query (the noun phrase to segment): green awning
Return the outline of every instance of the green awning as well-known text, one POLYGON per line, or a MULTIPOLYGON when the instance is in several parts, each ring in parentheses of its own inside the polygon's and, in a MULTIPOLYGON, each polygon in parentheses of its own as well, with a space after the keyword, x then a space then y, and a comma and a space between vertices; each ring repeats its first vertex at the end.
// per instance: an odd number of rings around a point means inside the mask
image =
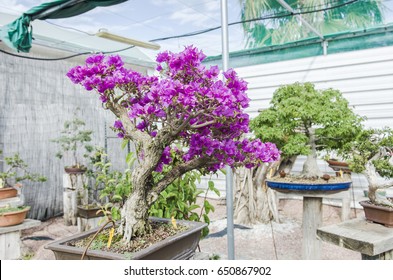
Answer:
POLYGON ((95 8, 95 7, 117 5, 128 0, 56 0, 39 5, 34 7, 22 14, 23 15, 11 23, 0 28, 0 40, 2 41, 10 47, 16 50, 24 52, 29 52, 32 42, 32 32, 31 21, 38 19, 42 20, 72 17, 86 12, 95 8))

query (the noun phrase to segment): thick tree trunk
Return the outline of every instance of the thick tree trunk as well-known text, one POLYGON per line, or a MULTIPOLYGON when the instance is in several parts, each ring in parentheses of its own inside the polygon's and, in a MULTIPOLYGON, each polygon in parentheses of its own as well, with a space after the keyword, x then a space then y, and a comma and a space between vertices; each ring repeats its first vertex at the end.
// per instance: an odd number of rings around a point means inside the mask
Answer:
POLYGON ((241 168, 236 169, 234 178, 235 180, 236 191, 235 196, 235 204, 234 214, 235 222, 239 224, 249 224, 266 223, 273 219, 278 222, 279 221, 275 195, 275 192, 265 186, 264 182, 269 169, 267 165, 263 165, 253 169, 241 168))
POLYGON ((145 153, 143 161, 133 170, 131 179, 132 191, 130 195, 127 199, 121 210, 121 225, 120 230, 123 234, 123 240, 129 242, 133 236, 141 236, 150 231, 150 227, 148 223, 148 211, 151 205, 151 204, 155 202, 148 199, 149 193, 153 188, 154 181, 152 175, 162 154, 163 149, 152 144, 145 148, 145 153))
POLYGON ((123 241, 129 242, 133 236, 141 236, 148 232, 149 232, 150 228, 148 222, 148 212, 149 208, 144 194, 142 194, 140 190, 134 190, 125 203, 123 207, 121 212, 122 220, 120 231, 123 232, 123 241))
POLYGON ((322 176, 322 172, 320 171, 318 166, 317 163, 317 157, 316 142, 315 129, 313 128, 309 128, 308 130, 309 140, 309 144, 311 151, 312 152, 308 155, 306 160, 303 166, 302 175, 303 177, 308 178, 317 178, 322 176))
POLYGON ((150 230, 150 227, 148 223, 148 211, 150 207, 157 199, 163 190, 176 179, 181 177, 182 175, 191 170, 198 169, 209 163, 208 159, 198 158, 182 164, 179 164, 171 169, 160 181, 154 182, 152 175, 162 154, 163 150, 160 146, 155 146, 152 144, 147 147, 143 162, 133 170, 132 177, 132 192, 126 201, 121 211, 122 218, 120 231, 123 235, 123 240, 129 242, 133 236, 141 236, 150 230))

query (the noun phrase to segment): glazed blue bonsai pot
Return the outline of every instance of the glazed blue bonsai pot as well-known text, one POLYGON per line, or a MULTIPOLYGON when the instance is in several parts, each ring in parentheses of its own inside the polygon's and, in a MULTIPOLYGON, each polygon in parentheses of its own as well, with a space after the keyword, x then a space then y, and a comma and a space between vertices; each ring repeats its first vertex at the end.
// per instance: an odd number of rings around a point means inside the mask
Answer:
POLYGON ((286 192, 291 191, 319 191, 317 192, 323 191, 332 192, 343 191, 349 189, 352 182, 350 181, 346 182, 324 183, 318 183, 312 184, 314 183, 308 183, 284 182, 272 181, 266 180, 266 182, 267 186, 278 191, 282 191, 286 192))

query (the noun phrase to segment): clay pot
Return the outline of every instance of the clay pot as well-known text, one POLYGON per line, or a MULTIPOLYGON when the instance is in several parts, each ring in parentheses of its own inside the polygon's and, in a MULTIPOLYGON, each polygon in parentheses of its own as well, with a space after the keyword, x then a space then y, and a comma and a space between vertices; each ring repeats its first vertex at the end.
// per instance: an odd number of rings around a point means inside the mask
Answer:
POLYGON ((30 209, 30 207, 24 207, 23 209, 15 211, 2 213, 0 215, 0 227, 3 227, 17 225, 23 223, 24 219, 25 220, 27 213, 30 209))
POLYGON ((0 199, 3 199, 15 197, 17 196, 17 190, 15 188, 11 187, 6 187, 4 188, 0 188, 0 199))
POLYGON ((77 214, 79 217, 86 218, 93 218, 105 216, 103 212, 96 213, 102 208, 97 206, 93 207, 88 205, 78 205, 77 208, 77 214))
POLYGON ((84 167, 66 167, 64 168, 66 173, 69 174, 83 174, 88 170, 84 167))
POLYGON ((366 219, 373 222, 384 225, 384 226, 389 227, 393 227, 393 208, 391 208, 384 206, 375 205, 368 201, 360 201, 359 203, 364 209, 366 219))

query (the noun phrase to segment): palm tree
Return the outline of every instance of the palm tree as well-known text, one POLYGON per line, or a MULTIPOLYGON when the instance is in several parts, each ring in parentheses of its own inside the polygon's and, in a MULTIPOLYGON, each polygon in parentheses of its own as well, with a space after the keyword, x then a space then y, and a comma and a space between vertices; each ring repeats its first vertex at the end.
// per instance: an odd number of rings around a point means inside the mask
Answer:
MULTIPOLYGON (((373 26, 383 23, 383 0, 305 0, 301 1, 291 0, 284 0, 295 12, 300 13, 302 17, 316 29, 319 33, 323 35, 373 26)), ((249 48, 280 44, 315 36, 317 35, 303 24, 285 8, 276 0, 239 0, 241 7, 241 18, 243 22, 243 27, 247 40, 245 45, 249 48), (258 18, 266 18, 270 18, 268 20, 249 21, 258 18)))

